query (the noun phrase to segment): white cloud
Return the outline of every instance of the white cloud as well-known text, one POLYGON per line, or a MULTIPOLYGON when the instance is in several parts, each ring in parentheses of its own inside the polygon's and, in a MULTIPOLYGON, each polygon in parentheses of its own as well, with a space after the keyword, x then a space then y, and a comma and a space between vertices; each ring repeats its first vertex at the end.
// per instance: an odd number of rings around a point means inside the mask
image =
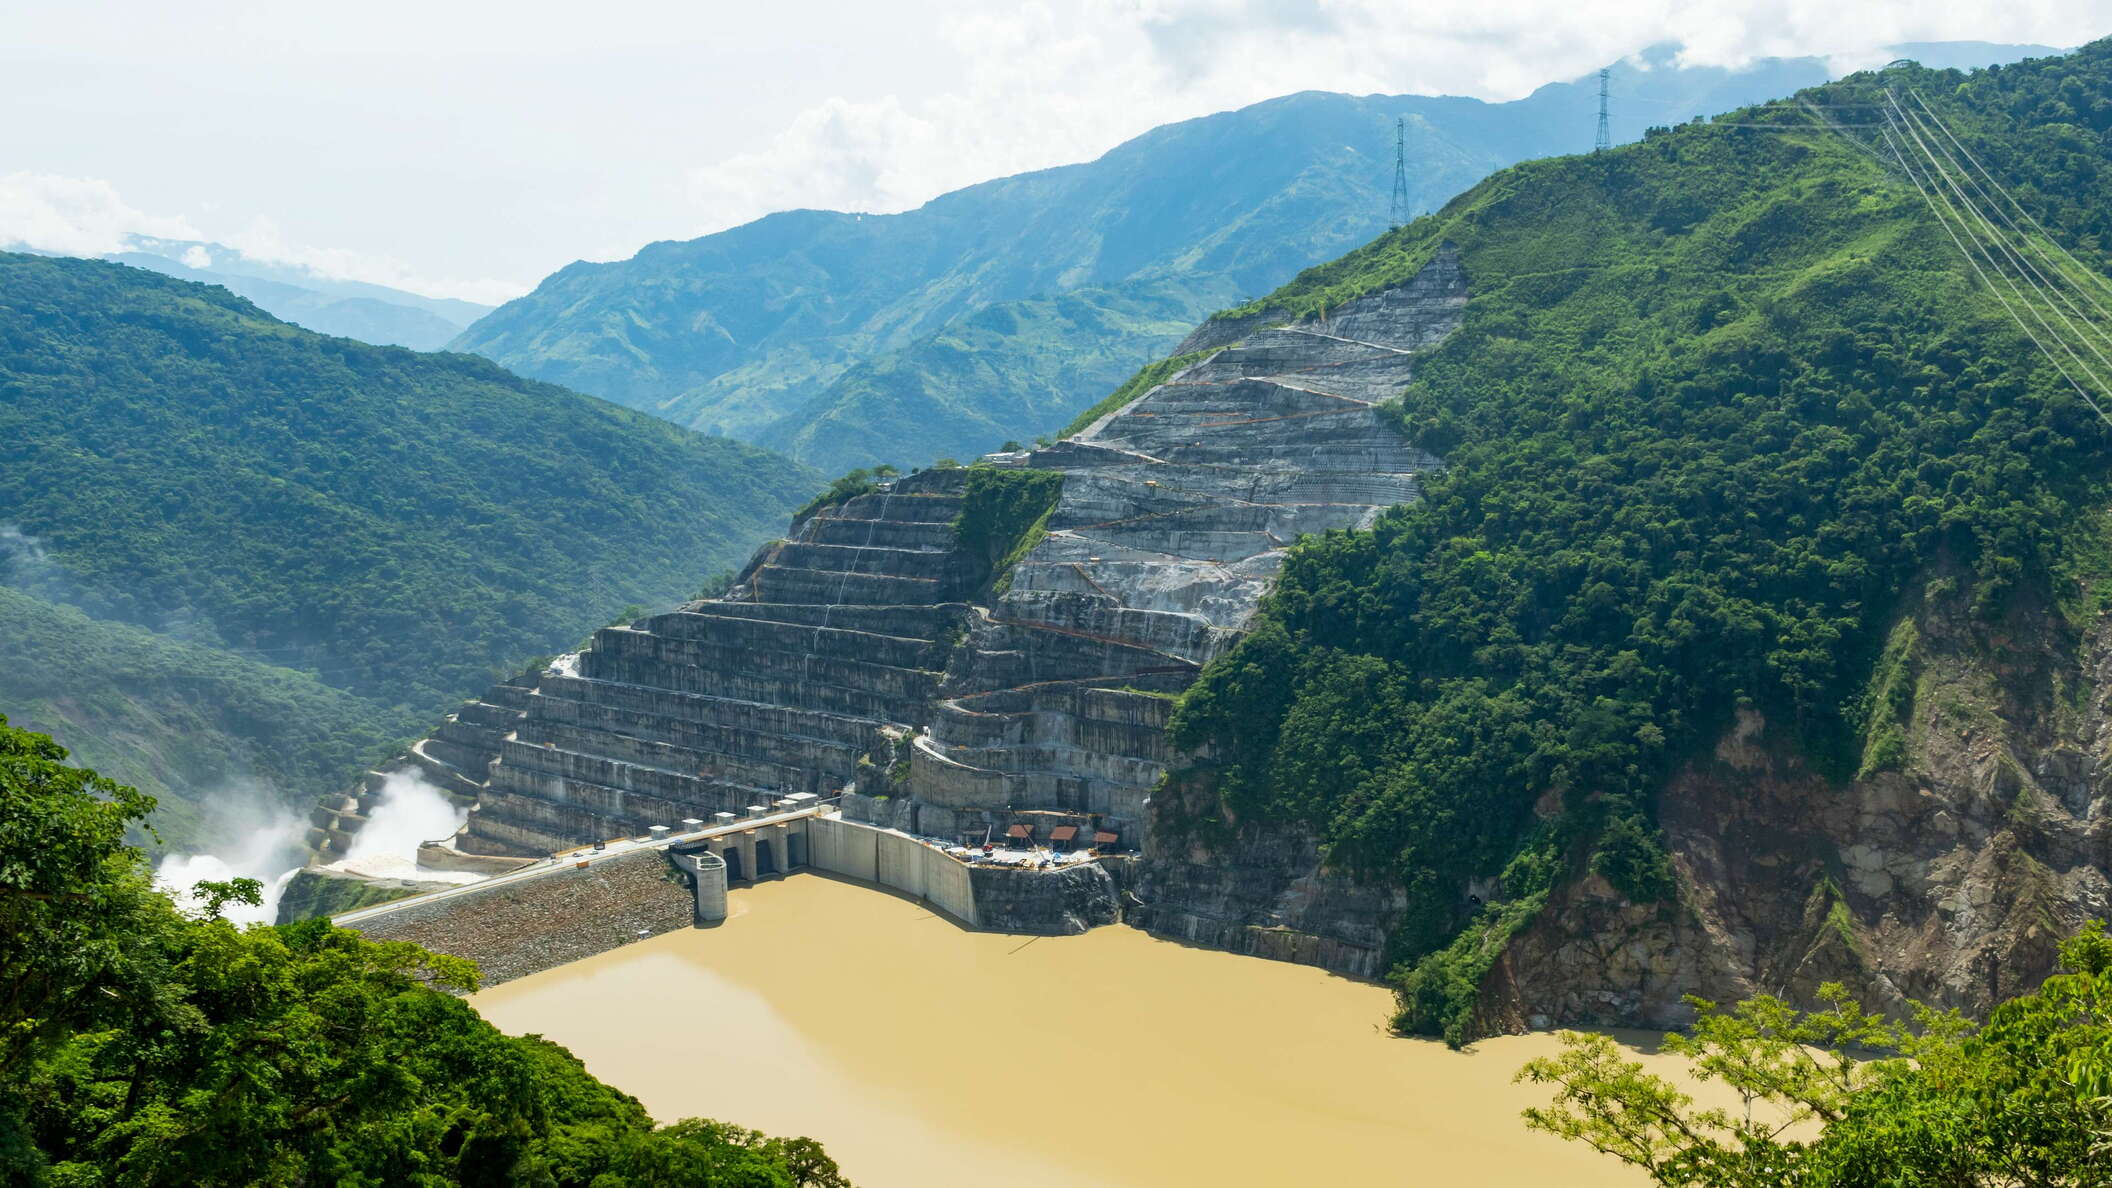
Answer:
POLYGON ((294 240, 276 220, 261 217, 218 240, 249 258, 294 267, 328 279, 359 281, 431 296, 447 296, 495 304, 523 293, 523 285, 494 279, 467 280, 429 276, 396 256, 346 249, 311 246, 294 240))
MULTIPOLYGON (((295 267, 326 279, 363 281, 417 293, 496 303, 522 293, 520 284, 497 280, 462 280, 425 276, 400 259, 348 250, 312 247, 293 240, 274 220, 256 219, 242 229, 223 235, 208 234, 186 218, 148 213, 129 205, 110 182, 102 179, 24 172, 0 175, 0 246, 91 258, 130 249, 134 235, 169 240, 208 240, 225 244, 252 260, 295 267)), ((207 248, 194 244, 181 253, 181 262, 193 268, 209 269, 215 261, 207 248)))
POLYGON ((175 239, 200 239, 198 231, 183 219, 151 215, 127 205, 109 182, 97 179, 15 171, 0 176, 0 245, 68 255, 93 256, 125 250, 128 235, 138 234, 175 239))
POLYGON ((1968 39, 2072 45, 2098 34, 2101 3, 2028 0, 2020 5, 1978 0, 1933 7, 1914 0, 1739 0, 1697 6, 1684 0, 1637 0, 1617 6, 1557 0, 1435 5, 1366 0, 977 0, 938 20, 936 32, 962 63, 950 84, 910 100, 895 94, 827 97, 799 111, 769 144, 690 171, 700 230, 718 229, 793 205, 894 212, 982 179, 1090 158, 1154 126, 1305 89, 1463 94, 1496 100, 1516 98, 1547 82, 1577 77, 1653 43, 1680 42, 1682 65, 1736 66, 1768 56, 1880 57, 1873 48, 1905 41, 1968 39))

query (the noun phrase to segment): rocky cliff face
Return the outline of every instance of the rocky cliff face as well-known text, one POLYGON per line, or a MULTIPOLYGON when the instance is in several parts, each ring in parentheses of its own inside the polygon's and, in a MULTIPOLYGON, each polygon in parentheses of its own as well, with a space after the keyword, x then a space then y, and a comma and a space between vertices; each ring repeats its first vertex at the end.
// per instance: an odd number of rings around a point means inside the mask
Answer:
POLYGON ((1877 717, 1858 777, 1832 781, 1813 771, 1783 731, 1748 711, 1707 756, 1686 766, 1662 792, 1659 810, 1681 888, 1677 904, 1629 905, 1596 877, 1571 883, 1512 945, 1485 989, 1481 1010, 1488 1029, 1584 1022, 1672 1026, 1689 1019, 1684 993, 1726 1002, 1761 992, 1808 1000, 1823 981, 1869 988, 1867 1006, 1903 1010, 1909 999, 1976 1012, 2033 987, 2052 969, 2057 943, 2087 919, 2104 916, 2112 890, 2112 807, 2102 760, 2112 732, 2112 620, 2101 616, 2078 633, 2051 607, 2020 608, 1995 625, 1974 618, 1946 581, 1938 581, 1895 632, 1879 677, 1877 717))
POLYGON ((1328 320, 1253 330, 1055 446, 989 461, 1058 472, 1064 484, 1043 536, 1014 568, 1004 593, 974 616, 966 646, 951 666, 929 732, 915 739, 910 792, 921 805, 919 826, 938 835, 983 829, 1008 812, 1031 809, 1083 817, 1074 824, 1149 845, 1148 799, 1170 763, 1163 732, 1174 694, 1245 630, 1292 542, 1304 533, 1367 526, 1382 508, 1416 497, 1418 476, 1438 460, 1407 445, 1373 407, 1408 383, 1418 353, 1455 328, 1466 294, 1456 259, 1444 252, 1410 283, 1344 307, 1328 320))

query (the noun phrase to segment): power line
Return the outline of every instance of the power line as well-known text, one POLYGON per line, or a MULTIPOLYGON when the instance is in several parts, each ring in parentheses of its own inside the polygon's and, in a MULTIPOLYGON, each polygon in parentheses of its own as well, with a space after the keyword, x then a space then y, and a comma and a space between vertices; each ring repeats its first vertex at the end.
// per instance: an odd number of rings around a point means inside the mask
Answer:
MULTIPOLYGON (((1990 239, 1994 240, 2025 281, 2061 321, 2108 369, 2112 369, 2112 359, 2108 359, 2090 333, 2075 324, 2080 318, 2088 329, 2101 335, 2103 330, 2091 323, 2088 315, 2027 257, 2017 251, 1984 212, 1951 180, 1950 169, 1955 168, 1982 199, 1993 205, 1992 197, 1950 155, 1931 131, 1930 139, 1942 154, 1944 180, 1963 205, 1972 212, 1990 239)), ((1901 112, 1918 131, 1925 127, 1920 118, 1902 107, 1901 112)), ((2091 375, 2101 388, 2106 386, 2092 368, 2091 375)), ((2004 219, 2014 230, 2015 224, 2004 215, 2004 219)))
POLYGON ((1966 246, 1943 213, 1939 211, 1936 199, 1922 182, 1919 174, 1908 161, 1900 138, 1895 137, 1894 129, 1888 126, 1883 133, 1887 145, 1892 149, 1895 159, 1930 209, 1932 216, 1938 221, 1977 275, 2031 342, 2095 413, 2110 426, 2112 421, 2031 329, 1989 279, 1979 260, 1966 246))
POLYGON ((1593 153, 1607 151, 1611 146, 1608 106, 1608 86, 1610 75, 1610 68, 1602 68, 1598 73, 1598 104, 1597 125, 1593 153))
MULTIPOLYGON (((1983 281, 2032 340, 2086 401, 2090 398, 2052 352, 2046 348, 2045 343, 2025 325, 2022 319, 1980 268, 1978 260, 1984 258, 1987 264, 2009 289, 2019 305, 2023 305, 2046 333, 2077 365, 2097 386, 2103 386, 2103 382, 2059 335, 2036 306, 2026 299, 2016 280, 2003 270, 1994 253, 1973 226, 1937 184, 1941 168, 1916 131, 1901 118, 1896 125, 1900 144, 1911 138, 1922 156, 1920 172, 1913 174, 1919 186, 1921 176, 1927 176, 1929 189, 1925 194, 1925 199, 1931 192, 1950 220, 1954 220, 1979 251, 1979 256, 1975 257, 1968 251, 1968 257, 1983 281)), ((1964 204, 1964 198, 1947 174, 1942 174, 1941 181, 1959 197, 1960 204, 1964 204)), ((1957 232, 1952 230, 1950 221, 1946 221, 1945 226, 1961 249, 1965 250, 1957 232)))
MULTIPOLYGON (((2112 292, 2112 280, 2108 280, 2096 269, 2073 255, 2017 201, 1967 149, 1918 91, 1909 90, 1917 103, 1957 149, 1959 153, 2016 212, 2039 233, 2042 240, 2096 284, 2112 292)), ((2100 313, 2112 318, 2112 312, 2105 309, 2086 289, 2084 295, 2100 313)), ((2046 257, 2039 240, 2033 240, 2027 239, 2052 264, 2051 257, 2046 257)), ((2067 270, 2056 266, 2056 271, 2067 277, 2067 270)))
POLYGON ((1922 153, 1931 171, 1956 198, 1959 206, 1972 215, 1986 235, 1984 240, 1966 221, 1964 215, 1956 215, 1981 248, 1982 252, 2045 331, 2100 391, 2109 386, 2090 364, 2078 354, 2069 340, 2054 329, 2037 303, 2028 302, 2014 279, 2004 272, 1987 245, 1989 239, 2018 272, 2026 287, 2030 287, 2035 297, 2049 305, 2073 334, 2082 335, 2045 291, 2040 288, 2024 268, 2021 259, 2000 235, 1998 230, 1970 200, 1922 139, 1919 125, 1913 122, 1904 107, 1898 109, 1900 122, 1922 153))
POLYGON ((1408 219, 1409 203, 1405 161, 1405 117, 1396 117, 1396 160, 1389 217, 1391 227, 1398 228, 1408 219))

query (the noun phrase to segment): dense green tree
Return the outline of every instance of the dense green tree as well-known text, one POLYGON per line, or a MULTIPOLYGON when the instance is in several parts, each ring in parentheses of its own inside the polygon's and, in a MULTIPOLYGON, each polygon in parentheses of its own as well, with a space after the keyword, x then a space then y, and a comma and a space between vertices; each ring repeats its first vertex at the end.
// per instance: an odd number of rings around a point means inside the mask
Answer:
MULTIPOLYGON (((1941 564, 1958 568, 1980 610, 2056 602, 2074 525, 2105 502, 2107 427, 2018 332, 1911 186, 1872 153, 1787 103, 1662 132, 1635 146, 1504 170, 1448 206, 1227 316, 1309 316, 1410 278, 1442 250, 1456 250, 1471 292, 1462 327, 1426 357, 1395 409, 1404 433, 1445 458, 1418 503, 1386 511, 1369 532, 1334 532, 1297 545, 1253 632, 1185 695, 1172 724, 1174 742, 1198 755, 1219 802, 1173 828, 1308 826, 1333 864, 1408 888, 1410 906, 1392 940, 1406 1028, 1465 1038, 1480 977, 1556 881, 1594 870, 1641 903, 1675 892, 1653 817, 1668 774, 1750 708, 1834 776, 1885 761, 1880 658, 1903 593, 1941 564), (1496 903, 1469 902, 1468 880, 1501 875, 1496 903)), ((1901 66, 1807 92, 1811 105, 1866 112, 1889 90, 1922 93, 2069 248, 2101 268, 2112 243, 2103 186, 2112 169, 2112 43, 1972 76, 1901 66)))
POLYGON ((1062 490, 1063 476, 1055 471, 974 466, 964 488, 962 510, 952 527, 961 550, 977 565, 979 585, 993 581, 1008 583, 1014 566, 1045 536, 1048 517, 1053 513, 1062 490))
POLYGON ((1528 1126, 1585 1144, 1645 1170, 1661 1185, 1706 1188, 1770 1188, 1776 1186, 1932 1185, 1947 1188, 2079 1188, 2112 1183, 2112 939, 2095 923, 2062 947, 2063 968, 2036 992, 2001 1004, 1978 1029, 1953 1014, 1922 1010, 1912 1025, 1864 1013, 1842 985, 1824 987, 1828 1008, 1805 1013, 1769 996, 1725 1008, 1691 999, 1701 1013, 1689 1032, 1667 1036, 1663 1047, 1701 1081, 1722 1083, 1738 1096, 1738 1109, 1700 1108, 1681 1087, 1626 1058, 1610 1036, 1564 1033, 1562 1054, 1529 1062, 1518 1079, 1556 1088, 1553 1104, 1525 1111, 1528 1126))
POLYGON ((161 1185, 546 1186, 707 1185, 717 1188, 840 1188, 844 1179, 817 1145, 697 1120, 658 1130, 635 1100, 595 1081, 572 1055, 542 1039, 504 1036, 452 992, 476 988, 474 965, 401 942, 373 943, 321 920, 241 930, 219 915, 225 901, 258 898, 253 879, 206 886, 206 909, 187 917, 151 885, 141 854, 124 843, 127 829, 151 808, 151 799, 68 763, 61 747, 0 721, 0 1180, 77 1188, 161 1185))

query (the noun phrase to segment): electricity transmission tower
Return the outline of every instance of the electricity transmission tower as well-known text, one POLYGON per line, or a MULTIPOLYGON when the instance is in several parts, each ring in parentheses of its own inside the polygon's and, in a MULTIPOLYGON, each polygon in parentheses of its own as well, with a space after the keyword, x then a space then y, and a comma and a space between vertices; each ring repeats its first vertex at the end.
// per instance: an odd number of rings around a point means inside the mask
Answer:
POLYGON ((1608 86, 1610 70, 1603 67, 1598 73, 1598 109, 1596 133, 1593 152, 1604 151, 1611 147, 1608 114, 1608 86))
POLYGON ((1405 163, 1405 119, 1397 116, 1396 127, 1396 161, 1389 216, 1391 227, 1397 228, 1403 225, 1409 214, 1409 203, 1405 163))

